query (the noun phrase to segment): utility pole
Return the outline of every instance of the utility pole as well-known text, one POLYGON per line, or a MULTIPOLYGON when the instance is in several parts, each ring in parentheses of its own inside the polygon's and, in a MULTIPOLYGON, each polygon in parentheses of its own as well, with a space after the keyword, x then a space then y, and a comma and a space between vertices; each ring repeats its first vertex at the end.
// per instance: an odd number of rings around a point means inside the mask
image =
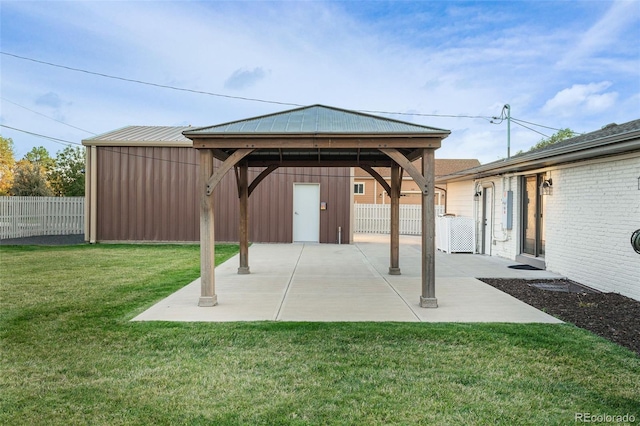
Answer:
POLYGON ((510 106, 511 105, 507 104, 503 108, 507 110, 507 159, 510 159, 510 137, 511 119, 510 106))

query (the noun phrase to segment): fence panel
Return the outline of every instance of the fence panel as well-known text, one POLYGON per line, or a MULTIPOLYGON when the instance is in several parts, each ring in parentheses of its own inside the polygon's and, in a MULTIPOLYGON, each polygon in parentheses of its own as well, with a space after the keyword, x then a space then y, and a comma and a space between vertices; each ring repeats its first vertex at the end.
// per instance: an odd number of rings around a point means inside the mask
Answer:
POLYGON ((84 233, 84 197, 0 197, 0 239, 25 237, 45 235, 57 235, 80 234, 84 233))
MULTIPOLYGON (((390 233, 390 206, 387 204, 354 204, 355 233, 390 233)), ((400 234, 407 235, 421 235, 421 205, 400 205, 400 234)), ((435 205, 435 212, 436 216, 444 213, 444 206, 435 205)))

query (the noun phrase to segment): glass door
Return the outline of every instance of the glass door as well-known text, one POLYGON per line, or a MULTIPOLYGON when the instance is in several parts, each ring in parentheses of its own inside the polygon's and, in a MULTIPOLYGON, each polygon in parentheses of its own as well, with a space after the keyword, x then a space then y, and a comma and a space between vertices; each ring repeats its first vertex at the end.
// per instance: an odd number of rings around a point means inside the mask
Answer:
POLYGON ((543 198, 539 190, 543 177, 542 175, 533 175, 524 177, 523 188, 523 197, 522 201, 523 205, 522 226, 522 253, 528 254, 537 257, 544 257, 545 251, 545 237, 543 215, 543 198))

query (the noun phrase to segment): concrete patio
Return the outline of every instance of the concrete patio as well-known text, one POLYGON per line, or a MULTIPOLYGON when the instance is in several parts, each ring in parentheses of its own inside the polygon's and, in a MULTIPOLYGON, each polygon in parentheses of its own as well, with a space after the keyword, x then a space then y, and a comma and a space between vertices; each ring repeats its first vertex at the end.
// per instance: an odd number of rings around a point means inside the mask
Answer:
POLYGON ((401 236, 400 263, 402 275, 388 275, 389 257, 388 235, 359 234, 353 245, 305 244, 253 244, 249 252, 251 275, 237 275, 238 259, 237 255, 216 268, 216 287, 219 303, 216 307, 197 307, 201 283, 196 280, 153 306, 132 320, 137 321, 202 321, 215 322, 238 321, 389 321, 412 322, 489 322, 556 323, 560 321, 476 279, 480 277, 542 279, 560 277, 547 271, 514 270, 507 267, 517 262, 482 255, 436 253, 436 291, 439 307, 435 309, 419 307, 420 285, 420 237, 401 236))

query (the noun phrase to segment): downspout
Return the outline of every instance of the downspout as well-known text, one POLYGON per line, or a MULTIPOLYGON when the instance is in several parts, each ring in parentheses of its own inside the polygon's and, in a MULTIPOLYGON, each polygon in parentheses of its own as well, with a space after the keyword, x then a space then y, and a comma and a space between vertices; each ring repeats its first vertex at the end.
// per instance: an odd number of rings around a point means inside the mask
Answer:
POLYGON ((94 145, 91 146, 91 176, 90 207, 90 221, 89 241, 92 245, 96 243, 97 225, 97 177, 97 147, 94 145))
POLYGON ((445 196, 444 211, 446 215, 447 212, 447 190, 443 188, 439 187, 436 186, 435 188, 444 192, 445 196))
POLYGON ((85 152, 85 194, 84 217, 84 241, 89 243, 90 239, 90 203, 91 191, 90 186, 92 173, 91 172, 91 147, 86 147, 85 152))

